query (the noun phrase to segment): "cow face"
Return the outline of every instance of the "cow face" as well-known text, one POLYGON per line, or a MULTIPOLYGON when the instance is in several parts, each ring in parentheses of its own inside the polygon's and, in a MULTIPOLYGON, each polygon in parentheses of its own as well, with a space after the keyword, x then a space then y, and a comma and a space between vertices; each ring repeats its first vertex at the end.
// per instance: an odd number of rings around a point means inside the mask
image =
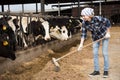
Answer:
POLYGON ((13 22, 16 28, 15 32, 16 36, 17 46, 21 48, 23 47, 26 48, 28 47, 26 40, 26 36, 23 29, 23 26, 19 24, 20 22, 21 21, 17 18, 15 18, 14 17, 13 22))
POLYGON ((68 31, 66 27, 67 26, 62 26, 61 29, 62 40, 67 40, 68 38, 68 31))
POLYGON ((4 25, 0 25, 0 37, 1 45, 4 46, 8 46, 10 43, 9 39, 9 35, 7 33, 8 31, 6 26, 4 25))
POLYGON ((73 34, 78 33, 80 31, 82 24, 82 19, 80 19, 70 18, 69 21, 70 22, 66 25, 70 28, 68 28, 72 35, 73 34))
POLYGON ((15 60, 16 57, 14 52, 15 48, 14 38, 12 38, 16 36, 13 36, 12 32, 11 31, 10 27, 4 25, 0 25, 0 52, 1 50, 0 55, 2 57, 9 58, 13 60, 15 60))
POLYGON ((49 25, 48 21, 44 21, 43 23, 42 21, 42 24, 45 30, 45 34, 44 39, 47 40, 51 39, 49 33, 49 25))
POLYGON ((68 34, 70 34, 68 25, 66 24, 69 24, 69 19, 63 18, 52 18, 54 19, 49 19, 50 27, 50 33, 51 37, 61 40, 67 40, 68 39, 70 35, 68 34))

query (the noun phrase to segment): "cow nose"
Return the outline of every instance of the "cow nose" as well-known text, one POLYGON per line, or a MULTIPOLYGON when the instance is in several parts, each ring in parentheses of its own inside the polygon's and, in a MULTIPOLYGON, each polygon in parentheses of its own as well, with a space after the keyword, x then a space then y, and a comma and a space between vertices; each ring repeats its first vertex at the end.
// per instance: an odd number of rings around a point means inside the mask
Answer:
POLYGON ((46 41, 51 40, 51 38, 45 38, 46 41))

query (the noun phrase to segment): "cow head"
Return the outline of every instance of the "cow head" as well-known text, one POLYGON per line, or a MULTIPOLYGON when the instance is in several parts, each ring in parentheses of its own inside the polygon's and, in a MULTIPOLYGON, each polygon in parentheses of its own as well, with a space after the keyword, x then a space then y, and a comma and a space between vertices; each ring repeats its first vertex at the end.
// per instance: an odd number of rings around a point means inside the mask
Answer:
POLYGON ((45 30, 45 34, 44 39, 46 40, 50 40, 51 38, 50 39, 49 29, 49 25, 48 21, 44 21, 43 23, 42 21, 42 24, 45 30))
POLYGON ((68 35, 68 31, 66 27, 67 26, 62 26, 61 28, 61 32, 62 40, 67 40, 69 38, 68 35))
POLYGON ((12 30, 9 26, 3 25, 1 23, 0 28, 0 52, 1 50, 0 55, 2 57, 9 58, 13 60, 15 60, 16 57, 14 53, 15 48, 15 44, 13 36, 14 37, 15 37, 12 31, 11 33, 11 29, 12 30))

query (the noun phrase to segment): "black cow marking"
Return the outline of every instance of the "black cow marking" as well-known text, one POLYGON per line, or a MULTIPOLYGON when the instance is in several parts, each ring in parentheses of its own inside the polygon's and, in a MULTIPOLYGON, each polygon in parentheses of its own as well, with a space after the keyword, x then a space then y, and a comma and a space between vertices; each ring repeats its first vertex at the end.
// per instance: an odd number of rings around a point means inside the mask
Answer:
POLYGON ((10 58, 8 59, 15 60, 16 58, 15 54, 16 48, 16 42, 14 32, 10 26, 9 26, 4 18, 1 18, 0 21, 0 56, 6 58, 10 58))

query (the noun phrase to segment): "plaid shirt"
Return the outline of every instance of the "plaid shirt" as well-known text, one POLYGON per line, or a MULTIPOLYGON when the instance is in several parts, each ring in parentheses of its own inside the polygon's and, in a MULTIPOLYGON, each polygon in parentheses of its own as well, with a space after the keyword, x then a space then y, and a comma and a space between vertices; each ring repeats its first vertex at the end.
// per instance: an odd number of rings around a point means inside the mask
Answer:
POLYGON ((93 41, 95 41, 99 39, 104 37, 106 33, 107 28, 111 27, 110 21, 106 18, 104 18, 100 16, 94 16, 90 22, 88 21, 83 21, 82 24, 82 29, 81 38, 84 38, 84 40, 87 36, 87 30, 89 30, 91 32, 93 41))

